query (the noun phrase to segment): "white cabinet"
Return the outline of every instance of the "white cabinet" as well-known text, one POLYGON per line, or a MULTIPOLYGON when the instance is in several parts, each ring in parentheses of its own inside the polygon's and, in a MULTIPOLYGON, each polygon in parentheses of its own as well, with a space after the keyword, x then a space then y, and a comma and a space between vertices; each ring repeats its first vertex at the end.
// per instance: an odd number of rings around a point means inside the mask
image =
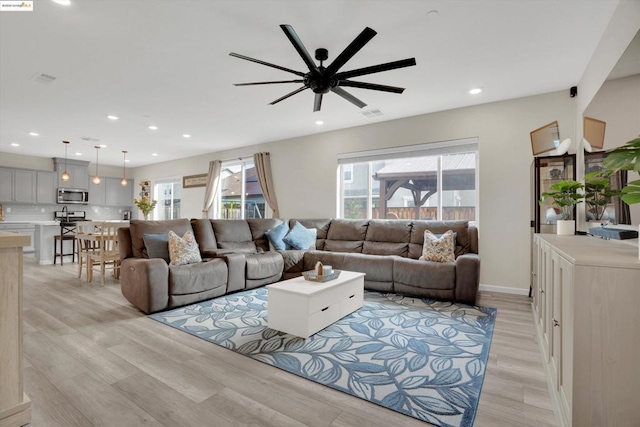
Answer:
POLYGON ((56 204, 56 190, 57 178, 55 172, 37 171, 36 174, 36 200, 38 204, 56 204))
POLYGON ((36 182, 35 171, 19 169, 5 168, 0 168, 0 202, 35 203, 36 199, 36 182))
POLYGON ((29 245, 24 246, 24 252, 34 252, 35 250, 34 244, 35 240, 35 225, 31 223, 0 223, 0 231, 5 232, 16 233, 29 236, 30 240, 29 245))
POLYGON ((640 420, 640 405, 634 403, 640 394, 640 371, 637 367, 637 355, 640 350, 640 312, 637 307, 640 296, 640 264, 637 247, 628 242, 610 241, 584 236, 537 235, 534 238, 533 252, 534 268, 533 310, 547 375, 563 426, 630 426, 640 420))

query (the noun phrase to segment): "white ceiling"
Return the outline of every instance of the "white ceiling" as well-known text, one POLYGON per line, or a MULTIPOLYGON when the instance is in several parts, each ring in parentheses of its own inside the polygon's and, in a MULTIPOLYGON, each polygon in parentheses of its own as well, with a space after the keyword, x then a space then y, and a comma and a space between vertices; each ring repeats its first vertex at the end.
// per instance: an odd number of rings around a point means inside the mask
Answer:
POLYGON ((70 140, 69 157, 80 151, 82 160, 95 160, 94 144, 108 145, 100 151, 100 164, 122 165, 122 150, 127 150, 131 167, 227 149, 466 106, 566 89, 578 83, 619 1, 615 0, 456 0, 438 1, 416 0, 230 0, 72 0, 72 6, 61 6, 49 0, 36 0, 33 12, 0 12, 0 151, 45 157, 64 156, 63 140, 70 140), (231 51, 301 71, 306 67, 278 24, 291 24, 311 54, 320 46, 329 49, 329 63, 368 25, 379 33, 341 69, 348 70, 415 56, 417 66, 353 79, 407 88, 403 95, 351 88, 346 89, 369 105, 361 110, 334 94, 325 95, 321 112, 313 113, 313 94, 307 90, 273 106, 267 105, 300 85, 234 87, 232 83, 296 78, 292 74, 228 56, 231 51), (42 72, 57 78, 48 85, 31 79, 42 72), (377 107, 384 115, 368 119, 361 112, 377 107), (485 90, 474 97, 467 92, 478 85, 485 90), (321 128, 313 123, 319 119, 326 121, 321 128), (106 119, 109 114, 118 115, 118 121, 106 119), (148 125, 157 125, 159 130, 149 130, 148 125), (99 139, 85 142, 84 137, 99 139))

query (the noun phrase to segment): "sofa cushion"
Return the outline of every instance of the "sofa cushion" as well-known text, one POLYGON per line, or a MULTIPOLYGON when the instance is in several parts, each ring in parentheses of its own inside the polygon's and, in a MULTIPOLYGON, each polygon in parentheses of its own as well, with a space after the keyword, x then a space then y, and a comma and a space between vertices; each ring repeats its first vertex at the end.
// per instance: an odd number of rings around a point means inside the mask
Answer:
POLYGON ((306 250, 315 248, 317 232, 315 228, 307 229, 297 221, 283 238, 283 242, 298 250, 306 250))
POLYGON ((244 220, 211 220, 212 225, 217 243, 224 242, 252 242, 253 240, 251 232, 248 223, 244 220))
POLYGON ((149 258, 160 258, 164 259, 168 263, 170 263, 169 246, 169 237, 167 232, 162 234, 143 234, 143 239, 147 253, 149 258))
POLYGON ((424 237, 423 251, 420 260, 438 262, 455 262, 453 232, 449 230, 439 236, 434 235, 430 230, 425 230, 424 237))
POLYGON ((204 253, 211 250, 217 249, 217 245, 212 225, 210 219, 191 219, 191 225, 196 239, 200 248, 201 253, 205 254, 204 253))
POLYGON ((287 223, 283 221, 283 223, 265 232, 265 234, 271 244, 275 250, 282 250, 291 249, 291 246, 284 242, 283 239, 289 231, 289 227, 287 223))
POLYGON ((252 238, 257 248, 261 248, 264 252, 270 250, 269 244, 269 240, 266 234, 267 231, 274 228, 283 223, 283 221, 279 219, 275 218, 255 218, 253 219, 246 219, 246 221, 249 226, 251 232, 252 238))
POLYGON ((169 231, 168 235, 169 245, 169 249, 170 265, 176 266, 197 263, 202 261, 200 254, 198 245, 192 232, 190 231, 186 232, 182 238, 172 231, 169 231))
POLYGON ((411 238, 409 246, 409 258, 417 259, 422 255, 422 251, 424 240, 424 231, 428 229, 435 234, 440 234, 445 233, 448 229, 456 233, 456 243, 455 254, 456 258, 462 254, 470 252, 470 239, 468 229, 468 220, 436 221, 421 221, 415 220, 412 224, 411 238))
POLYGON ((188 219, 176 219, 172 220, 153 221, 135 220, 130 220, 130 231, 133 256, 137 258, 149 258, 145 246, 143 236, 145 234, 157 234, 168 233, 170 230, 181 236, 185 234, 188 231, 192 231, 191 225, 188 219))
POLYGON ((415 260, 407 258, 394 257, 393 273, 394 285, 397 289, 398 284, 416 288, 429 289, 454 289, 455 285, 455 270, 456 266, 455 262, 439 263, 428 261, 415 260))
POLYGON ((281 274, 284 268, 284 264, 282 256, 277 252, 267 252, 262 254, 248 255, 246 258, 246 278, 253 280, 268 278, 281 274))
POLYGON ((169 265, 169 295, 179 295, 192 294, 216 288, 222 285, 226 286, 228 275, 227 267, 223 259, 213 259, 206 262, 177 266, 169 265))
POLYGON ((378 255, 394 255, 407 257, 409 244, 411 233, 411 221, 385 220, 370 220, 366 234, 366 240, 364 241, 362 253, 378 255))
POLYGON ((218 242, 219 249, 224 249, 236 253, 254 254, 258 252, 254 242, 250 241, 251 242, 218 242))
POLYGON ((368 222, 367 220, 334 219, 331 222, 327 235, 327 239, 325 242, 324 250, 336 252, 350 252, 361 253, 363 249, 363 243, 366 237, 368 222))

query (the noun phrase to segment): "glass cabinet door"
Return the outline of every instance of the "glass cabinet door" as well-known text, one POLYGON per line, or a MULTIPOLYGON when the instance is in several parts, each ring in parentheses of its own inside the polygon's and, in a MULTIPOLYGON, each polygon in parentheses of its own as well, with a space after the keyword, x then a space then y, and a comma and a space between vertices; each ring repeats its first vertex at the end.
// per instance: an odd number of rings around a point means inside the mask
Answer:
MULTIPOLYGON (((576 180, 576 158, 574 154, 566 154, 561 156, 536 157, 534 160, 534 181, 535 189, 533 202, 535 207, 534 230, 537 233, 556 233, 556 221, 561 218, 561 212, 553 204, 553 200, 548 198, 541 204, 538 203, 542 193, 549 191, 551 186, 556 183, 565 180, 576 180)), ((575 207, 574 207, 572 220, 576 218, 575 207)))

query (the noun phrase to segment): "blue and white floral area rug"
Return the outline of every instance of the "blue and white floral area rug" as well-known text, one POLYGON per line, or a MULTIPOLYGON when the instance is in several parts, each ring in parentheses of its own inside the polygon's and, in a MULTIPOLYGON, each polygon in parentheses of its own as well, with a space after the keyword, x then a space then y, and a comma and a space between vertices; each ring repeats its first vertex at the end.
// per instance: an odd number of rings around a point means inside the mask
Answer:
POLYGON ((258 288, 152 315, 151 318, 234 351, 316 382, 439 426, 472 426, 480 396, 496 315, 496 309, 366 291, 364 307, 307 339, 297 337, 267 328, 267 288, 258 288))

